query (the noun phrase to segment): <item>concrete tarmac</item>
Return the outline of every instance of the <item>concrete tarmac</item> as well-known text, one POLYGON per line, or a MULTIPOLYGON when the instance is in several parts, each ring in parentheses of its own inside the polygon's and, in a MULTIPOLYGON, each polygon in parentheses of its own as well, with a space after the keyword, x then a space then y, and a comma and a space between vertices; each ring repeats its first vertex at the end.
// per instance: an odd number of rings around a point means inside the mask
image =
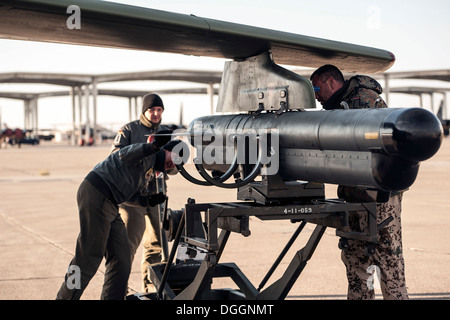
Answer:
MULTIPOLYGON (((51 300, 55 298, 75 249, 75 244, 79 229, 76 193, 79 185, 88 172, 109 154, 109 144, 90 147, 75 147, 44 142, 37 146, 8 147, 0 149, 0 300, 51 300)), ((403 239, 407 285, 411 299, 450 299, 450 278, 448 271, 450 258, 450 139, 445 137, 441 150, 431 159, 422 163, 417 180, 404 195, 403 206, 403 239)), ((250 217, 251 236, 247 237, 237 234, 232 234, 220 262, 234 262, 253 283, 257 287, 298 225, 285 221, 264 221, 250 217)), ((287 299, 295 300, 316 299, 346 299, 347 284, 344 266, 341 261, 335 229, 328 228, 311 259, 289 293, 287 299)), ((168 181, 169 207, 180 210, 189 198, 195 199, 197 203, 212 202, 236 202, 236 191, 194 185, 177 174, 168 181)), ((271 279, 268 285, 284 271, 295 252, 301 248, 315 227, 308 224, 271 279)), ((103 279, 103 263, 82 296, 84 300, 99 300, 103 279)), ((140 292, 141 288, 140 262, 142 249, 140 248, 134 260, 129 282, 130 293, 140 292)), ((228 279, 217 279, 213 285, 221 288, 236 287, 228 279)), ((336 186, 326 185, 326 191, 329 198, 336 198, 336 186)), ((381 299, 380 290, 376 289, 377 299, 381 299)))

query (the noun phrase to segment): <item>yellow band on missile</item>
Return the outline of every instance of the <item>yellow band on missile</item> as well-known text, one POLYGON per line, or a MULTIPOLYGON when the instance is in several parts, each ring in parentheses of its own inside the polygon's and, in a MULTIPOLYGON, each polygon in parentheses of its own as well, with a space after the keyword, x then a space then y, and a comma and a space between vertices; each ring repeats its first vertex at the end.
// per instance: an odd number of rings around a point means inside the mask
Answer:
POLYGON ((367 140, 378 139, 378 132, 366 132, 365 135, 365 139, 367 140))

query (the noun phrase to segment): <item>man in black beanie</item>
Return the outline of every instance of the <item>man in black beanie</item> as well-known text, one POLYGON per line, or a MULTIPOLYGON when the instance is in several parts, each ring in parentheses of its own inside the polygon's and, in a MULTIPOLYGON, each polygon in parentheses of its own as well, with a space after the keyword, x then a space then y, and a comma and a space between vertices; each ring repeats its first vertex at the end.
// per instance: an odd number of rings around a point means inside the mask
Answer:
MULTIPOLYGON (((161 262, 161 254, 162 250, 161 245, 159 214, 158 206, 142 206, 137 204, 132 200, 119 205, 119 212, 125 224, 129 240, 132 261, 140 243, 143 239, 143 248, 141 269, 143 283, 142 290, 146 293, 151 292, 155 289, 149 280, 148 271, 149 265, 161 262)), ((155 133, 162 131, 168 132, 169 128, 161 124, 164 105, 160 96, 151 92, 143 97, 142 110, 139 120, 132 121, 121 128, 116 136, 111 149, 111 154, 128 145, 145 142, 152 142, 155 133)), ((166 194, 167 185, 165 181, 168 177, 165 173, 157 172, 153 172, 148 192, 153 193, 157 193, 161 191, 166 194), (158 179, 163 181, 163 190, 157 186, 158 179)), ((169 174, 176 174, 178 170, 174 169, 167 172, 169 174)))

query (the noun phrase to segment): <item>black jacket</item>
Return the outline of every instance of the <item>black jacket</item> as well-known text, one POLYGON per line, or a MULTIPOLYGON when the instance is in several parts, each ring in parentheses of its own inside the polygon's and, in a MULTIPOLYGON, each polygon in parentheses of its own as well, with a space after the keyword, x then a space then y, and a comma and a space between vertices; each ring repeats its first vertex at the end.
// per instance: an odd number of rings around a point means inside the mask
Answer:
MULTIPOLYGON (((151 138, 149 139, 151 135, 162 130, 168 130, 169 128, 160 124, 151 124, 141 113, 140 119, 128 123, 121 127, 116 136, 113 142, 110 152, 114 153, 127 146, 139 143, 144 143, 151 142, 151 138)), ((137 205, 138 199, 142 194, 144 196, 157 193, 157 188, 155 176, 155 172, 151 172, 151 176, 147 176, 147 183, 146 188, 127 201, 127 205, 135 206, 137 205)), ((178 173, 176 169, 167 172, 170 174, 178 173)), ((168 189, 165 183, 166 175, 165 175, 164 184, 164 190, 168 189)))
POLYGON ((149 177, 152 176, 156 157, 158 153, 164 153, 164 150, 156 152, 152 144, 144 143, 137 143, 123 148, 116 152, 111 154, 103 161, 96 165, 86 178, 90 182, 110 199, 113 203, 118 204, 125 202, 133 198, 137 194, 143 193, 147 186, 149 177))

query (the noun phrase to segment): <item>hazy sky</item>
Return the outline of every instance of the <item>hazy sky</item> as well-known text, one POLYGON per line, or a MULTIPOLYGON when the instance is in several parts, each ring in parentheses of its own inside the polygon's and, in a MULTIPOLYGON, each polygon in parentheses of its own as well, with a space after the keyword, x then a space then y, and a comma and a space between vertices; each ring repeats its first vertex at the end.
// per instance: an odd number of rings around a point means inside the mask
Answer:
MULTIPOLYGON (((116 2, 187 14, 193 14, 203 17, 278 30, 379 48, 394 52, 397 61, 389 71, 427 70, 432 69, 450 69, 450 18, 450 0, 410 1, 390 0, 386 1, 343 0, 339 1, 324 0, 320 1, 285 0, 270 1, 266 0, 253 1, 245 0, 209 1, 203 0, 178 1, 168 0, 130 0, 116 2)), ((222 70, 224 60, 215 58, 191 57, 181 55, 41 43, 7 40, 0 40, 0 72, 38 72, 91 73, 107 73, 172 69, 176 68, 195 69, 222 70)), ((64 99, 49 98, 40 100, 39 106, 40 112, 39 127, 51 127, 57 124, 70 123, 71 119, 70 107, 64 99)), ((171 108, 165 108, 164 121, 177 122, 180 102, 184 104, 185 121, 209 111, 208 100, 189 97, 167 97, 163 98, 171 108)), ((98 122, 120 123, 128 120, 128 102, 124 99, 100 98, 98 122), (113 109, 106 107, 114 105, 119 105, 113 109)), ((23 111, 22 102, 0 99, 2 122, 7 123, 10 127, 23 126, 23 111)), ((103 87, 121 87, 153 90, 158 88, 191 87, 195 85, 153 81, 153 82, 115 84, 103 87)), ((0 84, 0 90, 37 92, 58 90, 58 87, 47 86, 0 84)))

